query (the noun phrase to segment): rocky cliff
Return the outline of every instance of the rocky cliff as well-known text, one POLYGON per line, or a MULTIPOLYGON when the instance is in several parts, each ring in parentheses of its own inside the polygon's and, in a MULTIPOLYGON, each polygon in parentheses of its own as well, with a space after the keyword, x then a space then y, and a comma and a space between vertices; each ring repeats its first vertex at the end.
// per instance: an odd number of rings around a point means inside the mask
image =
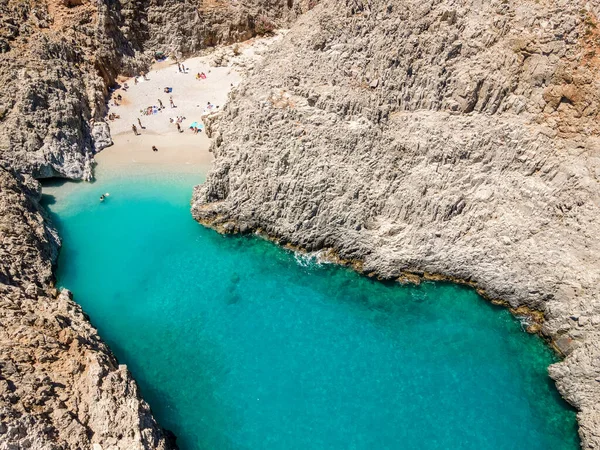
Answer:
POLYGON ((600 448, 600 240, 600 116, 600 31, 598 2, 555 0, 449 0, 368 2, 361 0, 327 0, 302 17, 265 57, 260 68, 234 91, 220 118, 209 123, 216 163, 205 184, 195 189, 192 210, 196 220, 225 232, 261 231, 281 242, 311 250, 326 249, 368 275, 401 280, 441 276, 471 284, 491 300, 502 302, 519 312, 536 310, 542 319, 535 327, 567 357, 548 369, 563 396, 577 408, 583 448, 600 448))
POLYGON ((174 442, 156 423, 147 404, 139 396, 137 387, 126 367, 119 365, 68 291, 57 292, 52 286, 52 265, 58 250, 58 236, 50 226, 37 202, 41 194, 39 184, 30 177, 21 177, 0 167, 0 449, 88 449, 97 444, 93 449, 162 449, 175 448, 174 442))

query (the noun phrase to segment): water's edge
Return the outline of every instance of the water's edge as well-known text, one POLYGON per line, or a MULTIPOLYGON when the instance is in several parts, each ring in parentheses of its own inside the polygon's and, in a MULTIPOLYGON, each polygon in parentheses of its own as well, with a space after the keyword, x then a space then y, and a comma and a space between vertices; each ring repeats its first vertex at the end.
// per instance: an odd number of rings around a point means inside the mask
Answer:
MULTIPOLYGON (((439 276, 425 273, 421 274, 409 273, 400 281, 418 284, 419 280, 442 282, 452 282, 450 283, 465 285, 475 290, 481 297, 491 301, 495 304, 500 304, 495 300, 485 296, 485 291, 480 290, 473 283, 463 280, 459 280, 448 277, 439 276)), ((335 263, 338 265, 348 267, 352 269, 363 277, 368 278, 376 277, 376 274, 371 273, 364 271, 361 261, 352 261, 344 260, 338 257, 332 250, 319 253, 319 257, 327 261, 335 263)), ((270 237, 260 230, 256 230, 256 234, 262 238, 272 241, 281 248, 296 252, 303 253, 305 250, 286 244, 282 244, 282 242, 276 238, 270 237)), ((380 279, 385 285, 388 282, 398 280, 392 280, 380 279)), ((535 316, 535 312, 533 312, 536 321, 539 320, 539 316, 535 316)), ((524 311, 519 311, 517 315, 522 315, 524 311)), ((500 302, 501 306, 508 306, 504 303, 500 302)), ((517 311, 513 310, 511 311, 514 315, 517 311)), ((209 224, 202 224, 211 228, 209 224)), ((224 230, 216 230, 221 232, 224 230)))
MULTIPOLYGON (((555 343, 553 336, 543 333, 543 324, 545 320, 543 312, 523 305, 516 308, 512 307, 507 300, 489 295, 486 289, 475 282, 448 275, 415 270, 411 271, 400 270, 400 277, 391 279, 380 275, 375 271, 366 271, 362 260, 352 260, 341 257, 335 248, 324 248, 314 251, 295 244, 280 236, 270 234, 261 228, 249 229, 244 223, 242 232, 239 223, 229 218, 224 227, 221 217, 206 218, 194 217, 197 222, 204 226, 224 235, 238 235, 255 234, 279 246, 285 248, 305 254, 312 254, 317 253, 322 260, 351 269, 362 276, 376 279, 382 282, 392 282, 402 285, 418 285, 422 282, 445 282, 472 288, 483 300, 506 309, 522 324, 523 331, 537 336, 551 349, 558 359, 548 368, 565 360, 566 356, 555 343)), ((553 379, 554 385, 564 402, 574 411, 581 414, 582 408, 568 398, 560 385, 553 379)), ((583 440, 580 414, 577 414, 579 440, 583 440)))

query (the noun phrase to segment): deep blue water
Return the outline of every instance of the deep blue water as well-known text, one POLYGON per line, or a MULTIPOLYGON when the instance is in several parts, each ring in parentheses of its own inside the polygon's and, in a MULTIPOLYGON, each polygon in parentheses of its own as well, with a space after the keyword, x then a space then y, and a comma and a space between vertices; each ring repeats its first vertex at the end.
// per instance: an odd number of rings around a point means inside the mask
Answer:
POLYGON ((536 336, 528 335, 507 311, 487 303, 471 290, 451 284, 425 283, 417 287, 382 284, 333 265, 322 265, 254 237, 223 237, 194 223, 188 210, 192 186, 201 180, 196 175, 143 174, 126 178, 104 175, 97 183, 45 188, 45 199, 64 239, 58 267, 58 284, 70 289, 121 362, 128 365, 161 424, 175 432, 182 450, 215 449, 578 449, 575 413, 560 399, 545 368, 556 359, 536 336), (108 191, 111 196, 102 204, 97 197, 108 191))

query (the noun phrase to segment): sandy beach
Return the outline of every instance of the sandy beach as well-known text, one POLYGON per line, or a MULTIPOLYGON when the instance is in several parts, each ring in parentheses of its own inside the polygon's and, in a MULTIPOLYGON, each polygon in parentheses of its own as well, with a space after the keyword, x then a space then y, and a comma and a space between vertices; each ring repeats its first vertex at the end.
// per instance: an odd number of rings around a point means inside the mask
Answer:
POLYGON ((225 102, 230 89, 239 83, 240 75, 230 67, 209 67, 207 56, 188 59, 184 61, 185 73, 179 71, 177 62, 168 59, 156 64, 145 78, 139 76, 137 85, 133 78, 121 80, 121 88, 114 91, 109 102, 109 115, 114 114, 120 117, 114 120, 108 120, 114 144, 96 155, 96 161, 105 168, 115 166, 150 165, 158 167, 167 167, 178 166, 178 170, 207 170, 212 160, 212 155, 208 150, 210 142, 203 130, 196 134, 189 127, 193 122, 197 122, 203 126, 201 117, 209 103, 213 105, 212 112, 218 111, 225 102), (176 124, 177 116, 184 117, 180 124, 182 132, 178 131, 176 124), (206 73, 206 79, 196 80, 196 73, 206 73), (150 107, 157 107, 154 114, 144 114, 150 107), (137 127, 139 135, 135 135, 132 129, 132 124, 137 127), (172 89, 170 93, 164 93, 165 86, 172 89), (175 107, 170 106, 170 96, 172 96, 175 107), (165 108, 160 109, 159 99, 165 108), (122 88, 126 82, 129 89, 122 88), (156 147, 159 151, 153 151, 152 146, 156 147), (119 94, 122 101, 116 100, 119 94))
POLYGON ((113 145, 96 154, 94 158, 103 172, 159 171, 207 173, 213 159, 209 150, 210 140, 205 134, 202 116, 208 113, 217 113, 224 105, 232 88, 238 85, 244 73, 252 67, 265 49, 287 32, 281 29, 273 36, 254 38, 244 42, 215 49, 206 55, 190 58, 181 62, 186 72, 179 71, 178 62, 171 58, 156 62, 147 74, 134 78, 119 78, 120 88, 112 91, 106 120, 110 127, 113 145), (202 130, 196 134, 189 126, 195 122, 201 125, 202 130), (177 116, 185 118, 180 122, 181 132, 176 127, 177 116), (220 61, 219 68, 211 63, 216 57, 220 61), (139 134, 135 136, 131 125, 136 125, 139 134), (197 79, 196 74, 204 73, 207 78, 197 79), (172 95, 174 107, 169 104, 172 95), (172 90, 168 93, 164 92, 166 87, 172 90), (153 114, 146 114, 150 108, 153 114), (111 120, 113 114, 119 117, 111 120), (154 145, 159 151, 152 151, 154 145))

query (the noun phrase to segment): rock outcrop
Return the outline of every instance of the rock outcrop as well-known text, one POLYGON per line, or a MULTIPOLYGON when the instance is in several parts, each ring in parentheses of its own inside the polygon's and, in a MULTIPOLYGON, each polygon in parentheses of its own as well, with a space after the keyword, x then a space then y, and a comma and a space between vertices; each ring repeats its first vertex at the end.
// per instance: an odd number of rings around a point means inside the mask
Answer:
POLYGON ((192 55, 203 49, 221 44, 230 44, 247 40, 255 36, 267 33, 277 28, 288 26, 302 13, 306 11, 317 2, 308 0, 251 0, 247 1, 229 0, 213 0, 159 1, 153 0, 144 8, 133 8, 132 12, 142 9, 143 13, 137 21, 142 27, 137 39, 144 42, 144 48, 161 51, 181 57, 192 55))
POLYGON ((98 444, 95 448, 131 450, 175 448, 174 440, 157 425, 146 402, 140 398, 136 384, 125 366, 119 365, 68 291, 57 292, 52 286, 52 265, 58 250, 58 235, 49 225, 37 201, 41 194, 39 184, 30 177, 18 176, 0 168, 0 449, 89 449, 98 444))
POLYGON ((142 68, 145 62, 136 55, 135 43, 128 42, 120 28, 123 21, 113 2, 15 1, 0 2, 0 93, 0 163, 39 178, 58 176, 76 179, 91 179, 93 155, 96 148, 101 149, 107 142, 96 145, 93 130, 95 121, 101 121, 106 111, 105 99, 108 87, 113 83, 119 71, 133 71, 142 68))
POLYGON ((600 31, 598 2, 555 0, 430 1, 398 0, 377 3, 359 0, 327 0, 299 19, 287 35, 265 55, 262 65, 233 92, 220 117, 209 123, 216 163, 205 184, 195 189, 192 210, 197 221, 225 232, 260 231, 284 243, 310 250, 328 249, 363 272, 387 279, 442 276, 474 285, 489 299, 501 301, 516 309, 543 312, 543 320, 538 329, 566 358, 548 369, 562 395, 579 410, 580 434, 584 448, 600 448, 600 184, 600 31))

